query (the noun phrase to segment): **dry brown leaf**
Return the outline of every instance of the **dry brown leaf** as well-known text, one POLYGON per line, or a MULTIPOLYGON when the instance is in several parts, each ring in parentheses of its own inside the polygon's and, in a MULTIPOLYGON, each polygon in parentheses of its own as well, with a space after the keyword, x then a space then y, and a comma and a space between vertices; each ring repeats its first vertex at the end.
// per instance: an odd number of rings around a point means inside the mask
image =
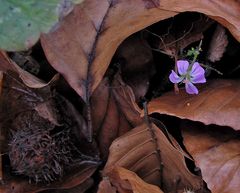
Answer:
POLYGON ((115 191, 117 191, 115 187, 113 187, 109 180, 109 179, 104 177, 102 181, 100 183, 98 187, 98 192, 96 193, 118 193, 115 191))
POLYGON ((107 174, 108 179, 103 179, 102 183, 102 187, 100 186, 98 193, 108 193, 108 191, 107 190, 111 187, 113 191, 112 192, 114 193, 114 187, 116 187, 117 191, 120 193, 163 193, 160 189, 159 187, 149 184, 145 182, 133 172, 121 167, 116 167, 107 174), (106 189, 103 189, 103 184, 106 189), (109 182, 110 180, 111 184, 109 182), (113 186, 111 186, 112 183, 113 186))
POLYGON ((8 57, 6 53, 4 51, 0 50, 0 71, 6 72, 8 70, 14 71, 15 69, 14 70, 13 66, 9 65, 9 62, 8 57))
POLYGON ((233 0, 225 1, 216 0, 212 1, 206 0, 198 0, 194 2, 194 5, 187 0, 182 1, 172 0, 158 0, 154 1, 148 0, 130 0, 126 1, 114 0, 86 0, 80 5, 76 6, 74 10, 63 20, 58 29, 48 34, 42 35, 41 42, 46 55, 49 61, 54 68, 64 76, 69 83, 85 101, 89 101, 90 96, 101 80, 116 49, 123 40, 130 35, 158 21, 174 16, 179 12, 192 11, 200 12, 210 16, 219 21, 230 30, 237 39, 240 40, 240 3, 233 0))
POLYGON ((55 31, 51 33, 43 35, 41 38, 41 42, 46 55, 49 61, 54 68, 64 76, 69 83, 85 101, 88 101, 94 90, 101 81, 111 59, 119 44, 127 37, 131 34, 155 22, 175 15, 177 13, 155 9, 150 9, 146 2, 149 1, 135 0, 127 1, 105 0, 101 1, 97 0, 86 0, 80 5, 75 7, 75 8, 64 20, 59 28, 55 31))
POLYGON ((10 59, 6 53, 2 51, 0 51, 0 71, 6 72, 9 71, 16 72, 19 76, 19 77, 23 82, 26 85, 31 88, 42 88, 47 86, 59 79, 59 74, 57 74, 47 83, 41 80, 35 76, 24 70, 17 65, 14 61, 10 59))
POLYGON ((159 128, 152 123, 152 131, 146 124, 142 124, 115 140, 112 144, 110 148, 110 152, 108 160, 106 165, 104 169, 104 174, 110 172, 114 167, 119 166, 126 168, 134 172, 145 181, 148 183, 160 186, 164 192, 181 192, 184 188, 189 187, 193 188, 195 190, 201 189, 201 179, 189 172, 185 164, 184 158, 181 152, 173 147, 169 141, 159 128))
POLYGON ((212 40, 211 40, 207 55, 208 60, 212 61, 210 62, 215 62, 220 60, 224 53, 228 44, 228 39, 225 28, 220 25, 218 25, 212 37, 212 40))
POLYGON ((42 191, 39 193, 85 193, 94 183, 93 179, 92 178, 88 178, 87 180, 82 183, 81 184, 69 189, 54 189, 46 190, 42 192, 42 191))
POLYGON ((198 95, 188 95, 183 87, 180 91, 180 94, 177 95, 172 91, 165 94, 160 97, 153 100, 149 103, 149 114, 156 113, 165 114, 178 117, 183 119, 187 119, 195 121, 199 121, 205 124, 214 124, 223 126, 227 126, 231 127, 236 130, 240 130, 239 118, 240 116, 240 82, 237 80, 213 80, 202 86, 200 90, 198 95))
POLYGON ((3 73, 4 72, 0 71, 0 97, 2 93, 3 79, 3 73))
POLYGON ((226 128, 215 126, 205 126, 202 124, 195 124, 191 122, 186 122, 182 125, 183 131, 184 144, 189 152, 193 157, 195 161, 197 166, 201 169, 203 178, 207 184, 209 189, 214 193, 235 193, 239 192, 240 188, 240 149, 240 138, 239 133, 233 131, 226 128))
POLYGON ((0 192, 3 193, 36 193, 40 192, 44 190, 48 190, 61 189, 59 190, 66 189, 70 189, 77 186, 82 185, 83 190, 84 189, 88 189, 92 184, 92 179, 91 181, 90 177, 95 171, 97 167, 97 165, 90 164, 86 163, 86 164, 81 166, 80 168, 76 168, 72 171, 70 175, 66 176, 59 182, 54 183, 48 186, 44 185, 46 184, 41 185, 31 184, 26 180, 16 179, 5 180, 3 185, 0 186, 0 192))
MULTIPOLYGON (((5 138, 2 130, 0 127, 0 182, 3 178, 3 173, 2 169, 3 171, 2 162, 3 146, 3 145, 5 138)), ((3 73, 4 72, 0 71, 0 99, 1 97, 2 92, 3 80, 3 73)))
POLYGON ((106 159, 108 155, 108 151, 111 144, 114 139, 122 135, 142 122, 142 118, 140 116, 140 110, 135 103, 135 98, 132 89, 127 85, 123 82, 119 74, 117 74, 112 82, 106 77, 95 91, 91 99, 92 115, 94 134, 97 138, 102 158, 106 159))

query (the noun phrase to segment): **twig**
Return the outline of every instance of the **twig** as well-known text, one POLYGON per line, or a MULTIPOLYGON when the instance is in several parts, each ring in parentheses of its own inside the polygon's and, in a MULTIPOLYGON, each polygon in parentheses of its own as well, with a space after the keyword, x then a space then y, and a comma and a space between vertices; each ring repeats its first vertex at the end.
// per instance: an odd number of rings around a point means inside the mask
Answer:
MULTIPOLYGON (((208 65, 205 65, 201 63, 199 64, 207 69, 209 69, 214 71, 220 75, 223 75, 223 73, 216 69, 208 65)), ((239 67, 240 67, 240 66, 239 65, 239 67)))
POLYGON ((182 35, 182 36, 175 40, 165 45, 166 46, 168 47, 182 40, 190 33, 193 28, 193 24, 194 26, 193 22, 192 24, 188 31, 182 35))

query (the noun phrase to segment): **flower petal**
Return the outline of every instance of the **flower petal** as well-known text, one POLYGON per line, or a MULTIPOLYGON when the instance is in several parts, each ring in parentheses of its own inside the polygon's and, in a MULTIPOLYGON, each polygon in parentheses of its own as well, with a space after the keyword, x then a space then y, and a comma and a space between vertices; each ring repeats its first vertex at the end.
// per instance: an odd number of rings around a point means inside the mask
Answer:
POLYGON ((169 76, 170 81, 173 83, 178 83, 182 81, 184 79, 180 77, 172 70, 171 74, 169 76))
POLYGON ((198 94, 198 89, 189 81, 185 83, 185 88, 187 93, 190 94, 198 94))
POLYGON ((194 83, 204 83, 206 82, 205 75, 205 71, 200 65, 198 62, 195 62, 193 65, 190 75, 191 75, 191 82, 194 83))
POLYGON ((181 75, 185 75, 187 72, 189 66, 189 62, 186 60, 179 60, 177 61, 178 73, 181 75))
POLYGON ((198 75, 194 77, 191 77, 191 82, 194 83, 205 83, 206 81, 204 73, 203 75, 198 75))

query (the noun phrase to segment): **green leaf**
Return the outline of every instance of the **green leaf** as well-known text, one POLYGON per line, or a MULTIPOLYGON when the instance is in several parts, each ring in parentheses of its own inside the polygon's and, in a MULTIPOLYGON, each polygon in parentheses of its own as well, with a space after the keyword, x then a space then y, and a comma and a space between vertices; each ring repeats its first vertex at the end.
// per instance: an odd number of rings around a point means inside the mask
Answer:
POLYGON ((11 51, 16 51, 27 50, 37 42, 41 33, 46 33, 57 23, 59 19, 59 15, 61 14, 62 6, 68 5, 74 3, 79 3, 83 0, 0 0, 0 49, 11 51))

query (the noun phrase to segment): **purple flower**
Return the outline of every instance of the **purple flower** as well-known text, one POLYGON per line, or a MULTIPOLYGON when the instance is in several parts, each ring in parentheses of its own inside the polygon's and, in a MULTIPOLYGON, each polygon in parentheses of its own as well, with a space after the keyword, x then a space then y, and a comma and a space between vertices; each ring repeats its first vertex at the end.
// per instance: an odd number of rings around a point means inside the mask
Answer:
POLYGON ((187 60, 180 60, 178 61, 177 62, 177 66, 179 75, 177 74, 172 70, 171 74, 170 74, 169 78, 172 83, 178 83, 182 82, 185 83, 185 88, 187 93, 192 94, 198 94, 198 89, 193 85, 196 83, 204 83, 206 82, 205 75, 205 70, 200 66, 198 62, 195 62, 192 67, 191 69, 189 63, 187 60))

